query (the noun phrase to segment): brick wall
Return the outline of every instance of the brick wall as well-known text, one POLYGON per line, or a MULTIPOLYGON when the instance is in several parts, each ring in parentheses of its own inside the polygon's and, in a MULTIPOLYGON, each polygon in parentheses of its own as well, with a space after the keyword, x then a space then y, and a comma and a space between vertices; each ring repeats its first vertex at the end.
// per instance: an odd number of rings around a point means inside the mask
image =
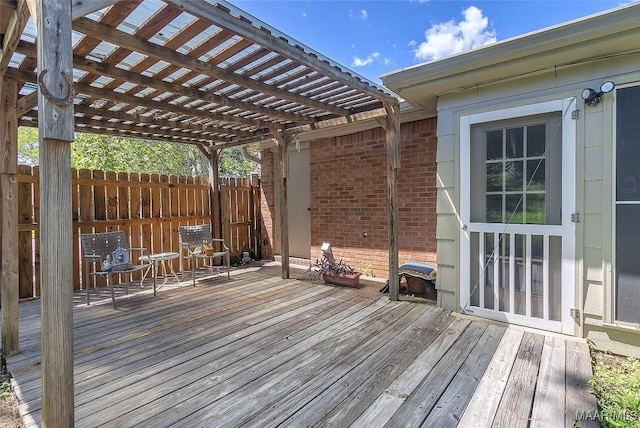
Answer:
MULTIPOLYGON (((311 250, 312 260, 321 257, 320 247, 323 241, 331 242, 336 260, 342 258, 357 270, 368 276, 386 278, 388 274, 388 239, 387 186, 385 132, 380 128, 345 136, 319 140, 311 143, 311 250)), ((399 264, 412 260, 435 265, 436 239, 436 225, 435 208, 436 200, 435 119, 430 119, 401 125, 401 167, 398 174, 399 202, 399 264)), ((267 194, 267 179, 273 180, 273 155, 268 151, 269 156, 264 156, 262 169, 263 197, 267 194)), ((274 213, 272 197, 269 213, 274 213)), ((273 184, 268 189, 273 196, 273 184)), ((267 215, 262 211, 265 224, 267 215)))

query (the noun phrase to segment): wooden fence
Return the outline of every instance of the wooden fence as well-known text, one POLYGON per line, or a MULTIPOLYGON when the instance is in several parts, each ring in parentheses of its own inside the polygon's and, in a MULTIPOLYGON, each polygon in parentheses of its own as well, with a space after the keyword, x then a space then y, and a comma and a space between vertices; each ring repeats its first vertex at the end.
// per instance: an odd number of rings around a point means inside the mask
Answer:
MULTIPOLYGON (((178 226, 211 222, 211 194, 207 177, 191 177, 108 172, 98 170, 74 169, 72 173, 72 208, 70 213, 73 223, 73 289, 80 289, 83 281, 81 265, 82 261, 79 234, 121 230, 130 238, 130 247, 146 247, 149 253, 169 252, 179 252, 178 226)), ((220 179, 221 215, 223 223, 223 236, 231 249, 234 257, 248 250, 255 257, 259 257, 259 187, 255 179, 253 187, 250 179, 220 179)), ((39 231, 38 224, 40 214, 39 197, 38 167, 20 165, 18 181, 19 247, 19 274, 20 298, 27 298, 40 295, 39 231)), ((174 269, 179 270, 179 260, 172 261, 174 269)))

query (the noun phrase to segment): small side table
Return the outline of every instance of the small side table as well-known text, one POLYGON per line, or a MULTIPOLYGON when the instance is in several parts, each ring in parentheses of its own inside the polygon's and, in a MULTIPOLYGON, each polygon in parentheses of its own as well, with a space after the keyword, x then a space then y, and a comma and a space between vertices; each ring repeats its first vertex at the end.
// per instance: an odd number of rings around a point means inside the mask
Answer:
MULTIPOLYGON (((167 269, 167 261, 175 259, 179 257, 179 253, 175 252, 166 252, 160 253, 140 256, 139 259, 141 261, 150 263, 153 270, 153 284, 154 296, 156 296, 156 288, 158 268, 158 262, 161 262, 164 274, 164 278, 163 285, 167 283, 168 278, 167 269)), ((171 264, 169 262, 169 270, 171 274, 173 274, 174 278, 179 282, 179 280, 171 264)), ((148 268, 141 281, 141 285, 144 279, 145 279, 148 272, 148 268)))

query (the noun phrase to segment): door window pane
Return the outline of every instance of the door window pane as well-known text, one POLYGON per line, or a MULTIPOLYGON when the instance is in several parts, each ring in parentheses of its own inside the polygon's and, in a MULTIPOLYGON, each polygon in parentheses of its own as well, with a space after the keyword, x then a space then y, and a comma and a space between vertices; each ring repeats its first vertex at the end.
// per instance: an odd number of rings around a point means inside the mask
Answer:
POLYGON ((527 127, 527 157, 541 156, 545 156, 546 144, 546 125, 535 125, 527 127))
POLYGON ((505 222, 511 223, 522 224, 524 219, 523 210, 523 194, 507 194, 505 198, 505 215, 506 213, 505 222))
POLYGON ((486 166, 486 192, 501 192, 503 189, 503 168, 502 170, 503 165, 501 161, 500 163, 488 163, 486 166))
POLYGON ((530 224, 546 224, 545 217, 546 217, 545 200, 545 194, 528 194, 526 199, 527 203, 526 210, 526 219, 525 223, 530 224))
POLYGON ((540 159, 538 160, 531 160, 527 161, 527 191, 544 191, 545 189, 546 176, 545 173, 545 159, 540 159))
POLYGON ((503 158, 503 133, 502 129, 497 131, 491 131, 487 132, 486 139, 486 160, 495 160, 503 158))
POLYGON ((524 183, 523 177, 524 177, 523 165, 523 161, 507 161, 505 164, 505 191, 522 191, 524 183))
POLYGON ((523 142, 524 144, 523 131, 524 130, 521 126, 517 128, 506 129, 506 158, 523 158, 523 142))
POLYGON ((486 195, 486 223, 500 223, 503 221, 502 218, 503 211, 502 206, 502 195, 486 195))

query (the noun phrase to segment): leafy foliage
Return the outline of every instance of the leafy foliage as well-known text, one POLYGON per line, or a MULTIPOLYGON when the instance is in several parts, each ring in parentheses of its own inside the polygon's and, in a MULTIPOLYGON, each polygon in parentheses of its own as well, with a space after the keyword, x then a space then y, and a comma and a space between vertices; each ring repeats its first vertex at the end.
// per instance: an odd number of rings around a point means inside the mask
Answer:
MULTIPOLYGON (((208 161, 198 148, 192 145, 142 140, 90 134, 76 133, 75 140, 72 144, 71 163, 74 168, 123 172, 133 172, 155 174, 198 176, 208 175, 209 166, 208 161)), ((247 177, 260 168, 255 163, 245 160, 239 149, 227 149, 222 151, 219 161, 220 176, 247 177)), ((34 128, 20 127, 19 132, 19 162, 35 165, 39 164, 38 151, 38 130, 34 128)))
POLYGON ((8 373, 3 369, 0 372, 0 397, 6 397, 11 395, 12 391, 10 383, 10 377, 8 373))
POLYGON ((591 391, 597 396, 601 426, 607 428, 640 428, 640 361, 633 358, 624 358, 605 353, 592 351, 592 355, 594 376, 590 380, 591 391))

